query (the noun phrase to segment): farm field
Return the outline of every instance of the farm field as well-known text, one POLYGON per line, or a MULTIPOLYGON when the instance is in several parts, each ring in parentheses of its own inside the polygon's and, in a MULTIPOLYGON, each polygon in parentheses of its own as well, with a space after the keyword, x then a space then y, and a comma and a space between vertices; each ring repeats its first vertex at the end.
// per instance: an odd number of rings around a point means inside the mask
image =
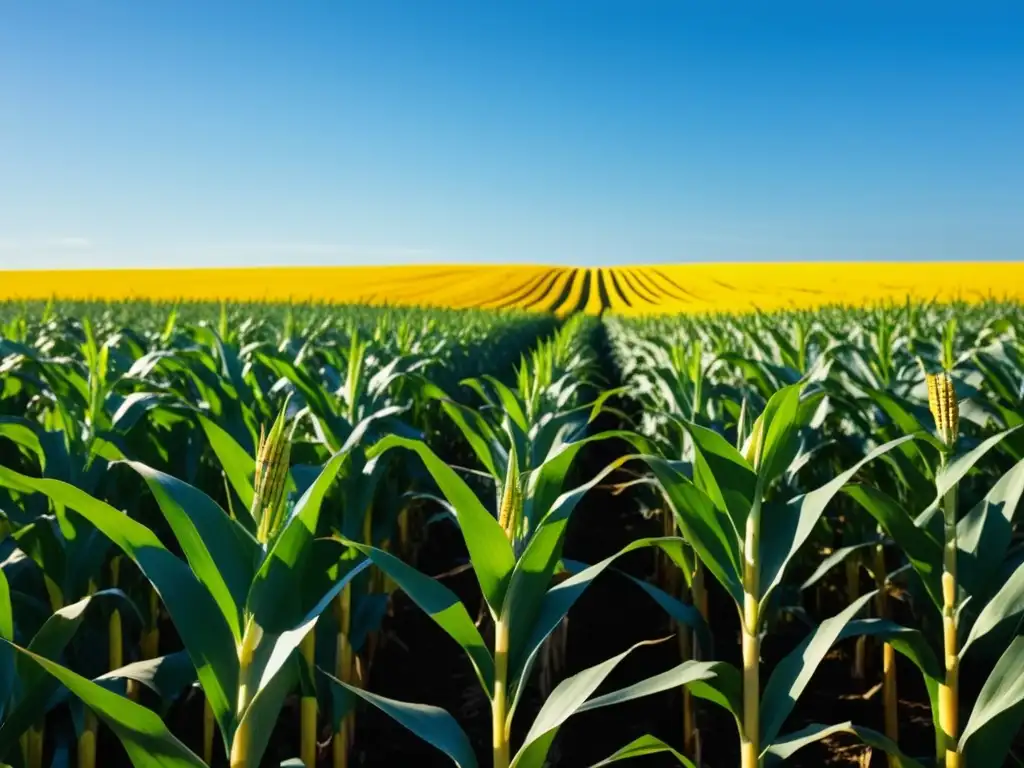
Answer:
POLYGON ((990 299, 1023 284, 1020 265, 972 265, 959 281, 928 265, 873 267, 734 268, 548 269, 458 268, 413 274, 402 293, 386 268, 343 279, 347 295, 330 294, 327 271, 281 270, 273 294, 255 295, 255 270, 118 277, 4 272, 0 316, 0 765, 167 768, 287 766, 440 766, 521 768, 605 766, 859 766, 985 768, 1024 763, 1024 543, 1020 523, 1024 459, 1024 305, 990 299), (242 301, 320 299, 338 306, 242 301), (727 314, 756 300, 765 312, 727 314), (400 306, 373 306, 388 290, 400 306))
POLYGON ((576 312, 595 314, 608 310, 621 314, 694 313, 813 308, 833 304, 862 306, 911 299, 923 301, 972 301, 1024 298, 1024 265, 1017 262, 927 263, 726 263, 600 268, 447 265, 384 267, 302 267, 211 269, 22 270, 0 271, 0 299, 90 299, 116 301, 131 298, 160 300, 314 302, 443 306, 457 308, 517 308, 566 315, 576 312))

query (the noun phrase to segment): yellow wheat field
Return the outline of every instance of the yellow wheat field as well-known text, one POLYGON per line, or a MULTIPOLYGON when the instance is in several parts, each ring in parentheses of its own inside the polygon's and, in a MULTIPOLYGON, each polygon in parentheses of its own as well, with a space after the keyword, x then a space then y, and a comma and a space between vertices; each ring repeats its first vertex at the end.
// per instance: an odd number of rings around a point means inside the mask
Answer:
POLYGON ((310 267, 26 271, 0 271, 0 299, 64 298, 118 301, 129 299, 328 302, 496 308, 511 307, 568 314, 578 311, 597 313, 606 310, 627 314, 766 310, 786 308, 811 308, 827 304, 857 305, 910 299, 945 300, 1024 299, 1024 263, 733 263, 594 268, 535 266, 466 266, 310 267))

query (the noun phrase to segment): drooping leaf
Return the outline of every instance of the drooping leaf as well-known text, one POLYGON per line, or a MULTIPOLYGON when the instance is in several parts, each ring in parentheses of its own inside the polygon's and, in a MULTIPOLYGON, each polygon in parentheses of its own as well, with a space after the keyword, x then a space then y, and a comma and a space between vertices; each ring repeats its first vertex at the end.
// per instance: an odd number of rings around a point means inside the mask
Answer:
POLYGON ((1000 658, 983 686, 960 738, 959 745, 970 765, 1003 765, 1012 742, 1024 722, 1024 634, 1015 638, 1000 658))
POLYGON ((853 735, 861 742, 873 748, 880 749, 895 760, 895 765, 899 768, 924 768, 923 764, 903 754, 896 744, 882 734, 870 729, 848 722, 833 725, 811 724, 800 730, 780 737, 762 753, 762 760, 765 768, 771 768, 782 763, 802 748, 836 734, 843 733, 853 735))
POLYGON ((707 568, 738 604, 743 601, 743 591, 741 586, 738 539, 729 520, 728 513, 714 504, 712 499, 668 462, 656 456, 644 456, 644 460, 653 471, 665 496, 671 505, 679 529, 707 568))
POLYGON ((1004 623, 1015 622, 1019 626, 1024 615, 1024 563, 1020 563, 992 598, 983 607, 971 629, 968 637, 959 650, 962 659, 971 645, 1004 623))
POLYGON ((496 518, 489 513, 466 483, 423 442, 391 435, 383 438, 367 454, 371 458, 394 448, 407 448, 418 455, 454 509, 478 580, 485 599, 494 615, 499 615, 515 560, 511 546, 496 518))
POLYGON ((905 436, 877 447, 852 466, 818 489, 797 497, 784 505, 766 507, 762 515, 760 544, 758 554, 760 564, 759 599, 763 610, 771 593, 781 581, 786 567, 811 533, 834 496, 851 480, 862 467, 913 437, 905 436))
POLYGON ((840 636, 844 627, 873 597, 875 593, 869 593, 860 597, 835 616, 825 620, 792 651, 777 664, 762 694, 760 708, 762 713, 761 730, 761 744, 770 744, 775 741, 785 721, 822 660, 840 636))
POLYGON ((618 750, 607 758, 589 767, 592 768, 600 768, 623 760, 657 754, 668 754, 675 758, 679 763, 687 768, 694 768, 694 763, 679 752, 661 740, 651 735, 643 735, 618 750))
POLYGON ((473 665, 481 684, 488 697, 493 695, 494 663, 490 652, 464 605, 455 594, 440 582, 423 574, 387 552, 364 544, 349 542, 351 546, 366 555, 370 561, 388 575, 409 598, 426 613, 451 637, 463 648, 473 665))
POLYGON ((919 576, 934 605, 941 609, 943 602, 941 583, 942 563, 942 545, 925 529, 917 526, 908 512, 896 501, 881 491, 866 485, 851 485, 843 490, 867 511, 899 546, 919 576))
POLYGON ((653 641, 644 641, 605 661, 582 671, 563 681, 554 689, 542 706, 512 763, 512 768, 543 768, 547 754, 561 725, 574 714, 630 700, 686 685, 692 681, 706 681, 715 678, 714 662, 685 662, 672 670, 611 693, 591 699, 592 695, 617 665, 634 650, 645 645, 650 645, 653 641))
POLYGON ((25 655, 62 683, 105 723, 121 742, 135 768, 205 768, 205 764, 169 731, 161 718, 154 712, 93 682, 50 660, 15 646, 20 653, 25 655))
POLYGON ((70 485, 56 480, 30 478, 0 466, 0 483, 22 491, 36 491, 81 514, 133 560, 152 585, 166 607, 195 666, 199 678, 225 739, 232 730, 238 675, 237 652, 230 627, 212 596, 186 563, 169 552, 149 529, 105 503, 70 485))
POLYGON ((208 496, 198 489, 171 476, 140 463, 128 461, 126 465, 139 474, 146 482, 197 578, 204 584, 216 601, 233 632, 236 643, 242 641, 241 612, 253 578, 254 567, 258 557, 258 544, 244 528, 231 518, 208 496))
POLYGON ((476 758, 467 736, 452 716, 444 710, 433 706, 399 701, 381 696, 341 681, 326 672, 319 670, 328 680, 332 686, 340 688, 370 704, 386 714, 414 734, 447 755, 458 768, 476 768, 477 764, 476 758))
POLYGON ((254 487, 255 460, 231 435, 212 420, 200 414, 198 419, 216 456, 229 482, 237 495, 247 515, 251 509, 255 492, 254 487))

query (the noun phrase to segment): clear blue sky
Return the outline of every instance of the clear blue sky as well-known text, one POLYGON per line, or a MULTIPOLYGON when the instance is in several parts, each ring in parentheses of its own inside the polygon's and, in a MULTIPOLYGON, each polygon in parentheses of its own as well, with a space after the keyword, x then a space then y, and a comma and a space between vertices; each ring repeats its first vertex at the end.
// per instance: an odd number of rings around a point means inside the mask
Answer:
POLYGON ((729 2, 724 0, 407 0, 267 0, 0 0, 0 267, 415 262, 534 262, 584 265, 721 260, 872 259, 1018 259, 1024 257, 1024 3, 843 0, 729 2))

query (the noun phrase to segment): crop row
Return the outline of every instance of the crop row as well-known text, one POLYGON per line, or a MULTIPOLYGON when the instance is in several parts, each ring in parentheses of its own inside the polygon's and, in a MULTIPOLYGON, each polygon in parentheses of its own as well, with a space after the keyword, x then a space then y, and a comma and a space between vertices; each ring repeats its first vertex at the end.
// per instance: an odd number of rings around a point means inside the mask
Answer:
MULTIPOLYGON (((357 734, 370 713, 383 713, 458 766, 584 765, 582 758, 556 749, 558 732, 570 717, 651 697, 679 696, 683 716, 672 732, 627 733, 600 765, 655 754, 681 764, 769 766, 815 753, 813 745, 841 734, 905 768, 1010 765, 1024 714, 1024 555, 1016 515, 1024 485, 1022 313, 1015 305, 928 306, 747 316, 622 318, 405 309, 49 304, 9 306, 0 313, 0 761, 27 768, 66 764, 160 766, 354 765, 374 758, 357 734), (482 729, 433 704, 375 693, 375 676, 400 600, 413 603, 464 653, 488 715, 482 729), (630 580, 665 614, 678 643, 679 663, 622 686, 615 668, 656 641, 643 636, 604 661, 581 669, 567 654, 571 611, 597 578, 630 580), (796 706, 824 660, 837 647, 850 648, 850 679, 879 683, 878 722, 813 722, 796 706), (621 545, 590 564, 565 557, 572 515, 596 494, 657 521, 653 536, 617 532, 621 545), (473 573, 475 588, 461 594, 421 569, 423 550, 455 531, 457 567, 473 573), (928 745, 902 732, 905 688, 922 690, 934 724, 928 745), (634 567, 645 552, 654 573, 634 567), (765 656, 778 638, 785 652, 765 656)), ((399 638, 415 658, 419 636, 399 638)))

